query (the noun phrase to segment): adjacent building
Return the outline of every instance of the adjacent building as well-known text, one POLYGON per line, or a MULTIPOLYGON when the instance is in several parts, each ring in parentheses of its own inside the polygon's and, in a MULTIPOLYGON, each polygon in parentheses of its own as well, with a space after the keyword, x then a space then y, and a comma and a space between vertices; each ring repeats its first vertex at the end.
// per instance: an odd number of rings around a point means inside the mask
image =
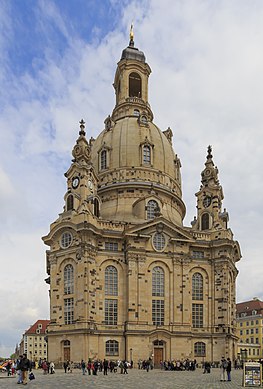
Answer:
POLYGON ((263 303, 259 298, 255 298, 249 301, 239 303, 236 305, 237 317, 237 333, 239 338, 238 347, 238 356, 242 361, 249 360, 257 360, 263 358, 263 303))
POLYGON ((20 353, 26 353, 29 359, 35 362, 41 359, 47 358, 48 354, 47 337, 46 338, 47 331, 47 327, 49 323, 49 320, 38 320, 24 333, 20 349, 20 353))
MULTIPOLYGON (((129 46, 123 50, 117 67, 113 84, 116 96, 116 104, 111 115, 105 118, 103 130, 96 139, 86 137, 85 124, 81 119, 79 135, 72 152, 73 160, 66 174, 67 184, 63 211, 52 225, 43 240, 49 247, 46 254, 47 280, 50 285, 50 323, 48 327, 48 358, 56 363, 66 360, 78 361, 89 358, 130 359, 134 360, 152 358, 156 366, 163 360, 190 358, 200 362, 204 360, 220 361, 222 354, 233 359, 237 354, 237 340, 235 311, 236 279, 238 273, 236 263, 241 257, 239 245, 228 225, 229 215, 222 205, 224 194, 219 181, 218 170, 213 161, 212 149, 209 145, 201 178, 201 185, 196 194, 197 204, 197 213, 190 228, 182 223, 187 209, 182 199, 181 162, 173 147, 171 128, 162 130, 153 122, 153 114, 148 97, 148 81, 151 71, 143 52, 135 48, 132 33, 129 46)), ((172 104, 170 95, 166 104, 172 104)))

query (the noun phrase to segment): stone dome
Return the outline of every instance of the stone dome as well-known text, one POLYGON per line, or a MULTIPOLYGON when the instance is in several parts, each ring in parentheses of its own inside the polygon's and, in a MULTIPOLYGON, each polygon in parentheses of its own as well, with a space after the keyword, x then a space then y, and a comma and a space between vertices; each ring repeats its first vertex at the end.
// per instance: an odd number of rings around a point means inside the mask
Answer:
MULTIPOLYGON (((144 216, 138 211, 132 212, 133 204, 141 198, 145 199, 151 196, 161 202, 161 212, 169 219, 177 224, 181 224, 185 213, 185 209, 182 199, 180 169, 180 162, 174 152, 170 139, 156 125, 151 122, 147 123, 141 123, 139 117, 124 117, 116 122, 110 129, 105 128, 93 143, 91 156, 94 168, 99 178, 99 183, 98 192, 102 199, 102 215, 104 210, 104 217, 110 217, 114 219, 130 221, 140 219, 145 222, 144 216), (127 212, 122 208, 120 213, 118 210, 119 197, 124 193, 129 194, 134 200, 125 198, 127 212), (107 155, 107 166, 101 167, 102 164, 101 157, 103 150, 107 155), (149 160, 144 161, 144 146, 149 152, 149 160), (108 212, 105 207, 105 201, 108 202, 108 212), (127 207, 130 200, 130 211, 127 207)), ((145 209, 145 203, 141 208, 145 209)))

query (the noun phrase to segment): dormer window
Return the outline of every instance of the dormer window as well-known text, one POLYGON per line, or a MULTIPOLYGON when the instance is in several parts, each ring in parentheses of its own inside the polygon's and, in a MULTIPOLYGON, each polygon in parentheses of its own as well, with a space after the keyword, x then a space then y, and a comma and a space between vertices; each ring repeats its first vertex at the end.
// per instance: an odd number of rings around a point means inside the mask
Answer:
POLYGON ((138 109, 134 109, 134 116, 139 117, 140 115, 140 111, 138 109))
POLYGON ((106 169, 107 167, 107 152, 106 150, 102 150, 101 152, 100 159, 100 166, 101 170, 106 169))
POLYGON ((129 97, 136 97, 141 98, 141 78, 139 74, 134 72, 129 75, 129 97))
POLYGON ((254 309, 252 312, 252 315, 256 315, 257 313, 256 309, 255 311, 254 309))
POLYGON ((160 209, 158 203, 154 200, 150 200, 147 205, 147 218, 148 220, 153 219, 156 217, 156 212, 160 209))
POLYGON ((150 165, 151 163, 151 149, 149 145, 144 145, 143 148, 143 163, 146 164, 150 165))

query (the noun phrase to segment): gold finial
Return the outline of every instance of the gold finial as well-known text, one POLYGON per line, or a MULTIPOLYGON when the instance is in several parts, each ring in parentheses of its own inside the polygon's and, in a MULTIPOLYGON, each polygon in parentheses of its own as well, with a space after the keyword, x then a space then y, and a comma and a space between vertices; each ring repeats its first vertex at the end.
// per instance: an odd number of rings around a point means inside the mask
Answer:
POLYGON ((133 28, 133 24, 132 22, 130 29, 130 45, 132 45, 133 47, 134 43, 134 35, 133 28))

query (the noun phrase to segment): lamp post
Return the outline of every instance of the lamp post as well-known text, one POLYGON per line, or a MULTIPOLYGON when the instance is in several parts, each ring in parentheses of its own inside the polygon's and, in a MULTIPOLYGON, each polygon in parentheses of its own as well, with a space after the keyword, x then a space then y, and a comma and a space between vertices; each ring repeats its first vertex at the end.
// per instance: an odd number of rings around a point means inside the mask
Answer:
POLYGON ((134 349, 130 348, 130 363, 132 360, 132 354, 133 350, 134 349))

